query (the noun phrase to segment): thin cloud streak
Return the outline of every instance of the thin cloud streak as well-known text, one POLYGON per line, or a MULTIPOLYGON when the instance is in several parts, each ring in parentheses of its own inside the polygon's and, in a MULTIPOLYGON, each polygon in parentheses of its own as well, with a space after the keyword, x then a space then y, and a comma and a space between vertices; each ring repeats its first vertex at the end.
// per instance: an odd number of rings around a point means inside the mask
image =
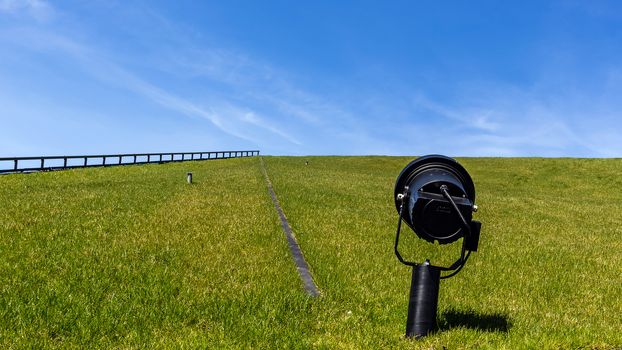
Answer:
MULTIPOLYGON (((601 91, 593 91, 580 85, 580 80, 561 80, 569 71, 549 67, 528 83, 514 82, 461 80, 441 82, 454 88, 436 95, 424 88, 434 85, 424 79, 419 90, 412 90, 406 83, 382 85, 370 78, 361 79, 361 87, 343 77, 310 77, 302 72, 288 72, 279 65, 254 57, 246 50, 202 40, 200 31, 159 13, 156 5, 117 6, 120 13, 111 23, 138 23, 112 33, 126 39, 119 43, 80 20, 75 20, 41 0, 0 0, 0 15, 26 18, 22 21, 8 21, 0 25, 0 49, 10 56, 13 47, 23 48, 42 59, 34 61, 44 67, 47 59, 52 62, 68 59, 85 77, 74 78, 76 85, 90 83, 89 79, 116 89, 111 96, 129 91, 144 98, 146 108, 156 105, 177 115, 210 122, 210 129, 236 142, 247 141, 269 152, 288 154, 402 154, 442 152, 473 156, 567 155, 582 156, 620 156, 622 123, 618 113, 622 106, 613 102, 622 93, 620 67, 610 67, 605 82, 593 83, 601 91), (46 14, 64 22, 33 23, 32 19, 43 18, 46 14), (156 28, 154 33, 143 31, 151 27, 156 28)), ((18 61, 21 51, 6 61, 18 61)))
POLYGON ((51 5, 42 0, 0 0, 0 11, 15 16, 28 16, 40 21, 46 21, 53 17, 54 11, 51 5))
MULTIPOLYGON (((477 97, 462 93, 462 100, 472 101, 469 105, 447 106, 435 102, 419 93, 414 99, 416 105, 432 113, 431 117, 436 116, 446 119, 447 126, 446 132, 457 144, 461 145, 462 155, 481 156, 589 156, 610 157, 619 154, 619 138, 615 137, 616 133, 605 133, 590 123, 583 125, 581 115, 589 115, 596 109, 591 105, 587 111, 584 106, 576 105, 571 101, 586 100, 585 96, 564 95, 550 94, 545 97, 537 97, 539 93, 522 91, 515 87, 496 87, 488 95, 480 88, 469 88, 477 92, 477 97), (563 101, 569 101, 563 105, 550 102, 551 96, 563 101), (605 138, 610 142, 603 142, 605 138)), ((620 125, 610 125, 615 130, 620 125)), ((602 120, 602 116, 596 119, 602 120)))
POLYGON ((134 74, 105 58, 104 54, 91 47, 80 44, 67 37, 57 34, 22 28, 18 29, 0 32, 0 36, 5 40, 9 40, 16 44, 40 51, 46 51, 53 54, 61 53, 71 57, 89 74, 99 80, 137 93, 166 108, 190 117, 197 117, 207 120, 224 132, 235 137, 258 144, 262 141, 240 130, 245 128, 236 127, 234 123, 244 123, 264 129, 296 145, 302 144, 291 136, 279 129, 264 122, 258 117, 250 118, 244 113, 237 113, 222 114, 230 112, 225 110, 218 112, 211 108, 204 108, 186 99, 177 96, 143 80, 134 74))
POLYGON ((499 129, 499 124, 491 120, 493 113, 491 110, 481 110, 477 109, 473 110, 468 109, 464 110, 456 111, 437 103, 431 101, 422 94, 415 96, 414 101, 415 105, 421 107, 446 118, 463 124, 473 128, 485 131, 492 132, 499 129))

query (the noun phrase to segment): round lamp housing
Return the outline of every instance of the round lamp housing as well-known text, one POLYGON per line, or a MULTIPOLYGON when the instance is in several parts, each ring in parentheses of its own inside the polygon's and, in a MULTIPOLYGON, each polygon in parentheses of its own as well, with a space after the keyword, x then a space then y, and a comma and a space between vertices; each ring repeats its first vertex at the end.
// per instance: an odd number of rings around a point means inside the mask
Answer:
POLYGON ((469 174, 457 161, 452 158, 440 155, 429 155, 415 159, 406 166, 398 176, 394 192, 395 204, 399 213, 403 204, 403 211, 402 218, 411 229, 421 238, 432 243, 447 244, 455 241, 465 235, 463 223, 453 206, 444 195, 443 190, 449 193, 466 222, 471 222, 475 199, 475 191, 473 182, 469 174))

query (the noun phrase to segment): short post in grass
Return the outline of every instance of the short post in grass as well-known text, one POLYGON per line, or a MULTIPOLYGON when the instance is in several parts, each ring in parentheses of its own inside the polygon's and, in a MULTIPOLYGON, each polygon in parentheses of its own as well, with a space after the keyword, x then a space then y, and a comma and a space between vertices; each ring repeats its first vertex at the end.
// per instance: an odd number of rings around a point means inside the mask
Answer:
POLYGON ((187 172, 187 182, 188 184, 192 184, 193 182, 193 173, 191 172, 187 172))
POLYGON ((404 168, 397 179, 394 192, 395 205, 399 215, 394 248, 395 254, 400 262, 412 268, 411 285, 406 326, 406 337, 420 338, 428 335, 437 329, 436 319, 440 280, 454 276, 461 270, 472 252, 477 251, 481 227, 481 223, 472 219, 472 215, 477 209, 475 202, 475 190, 473 182, 467 171, 454 159, 438 155, 431 155, 415 159, 404 168), (402 220, 406 223, 419 238, 433 244, 437 242, 442 245, 449 244, 462 238, 462 247, 460 257, 449 267, 433 265, 427 258, 421 263, 404 260, 398 249, 402 220))
POLYGON ((437 326, 436 318, 440 279, 440 268, 430 265, 429 260, 425 260, 424 263, 413 266, 409 299, 406 329, 406 337, 421 337, 434 331, 437 326))

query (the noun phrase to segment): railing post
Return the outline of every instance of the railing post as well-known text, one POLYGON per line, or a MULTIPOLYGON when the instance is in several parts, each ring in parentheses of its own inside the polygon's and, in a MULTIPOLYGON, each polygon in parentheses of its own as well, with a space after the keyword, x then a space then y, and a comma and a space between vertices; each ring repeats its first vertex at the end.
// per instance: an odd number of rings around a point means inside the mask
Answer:
MULTIPOLYGON (((108 166, 139 164, 158 162, 162 163, 219 159, 224 159, 259 156, 260 150, 252 150, 250 151, 236 151, 194 152, 139 154, 88 155, 80 156, 52 156, 30 157, 26 159, 33 161, 40 160, 40 168, 29 168, 35 171, 56 170, 67 169, 79 167, 108 166), (147 162, 142 162, 139 158, 145 156, 147 157, 147 162), (56 160, 50 165, 46 165, 46 160, 56 160), (88 164, 89 158, 95 158, 94 163, 88 164), (97 158, 102 158, 102 164, 97 164, 97 158), (62 165, 55 165, 57 161, 62 159, 62 165), (68 163, 70 159, 75 159, 72 164, 68 163), (81 165, 77 159, 84 159, 81 165), (152 160, 151 155, 158 157, 152 160), (127 157, 131 157, 130 160, 123 160, 127 157), (165 159, 168 154, 170 159, 165 159), (179 159, 174 158, 179 155, 179 159), (112 158, 109 162, 108 158, 112 158)), ((20 171, 20 166, 19 161, 25 159, 15 158, 4 159, 12 163, 12 171, 20 171)), ((5 171, 11 171, 9 166, 5 171)))

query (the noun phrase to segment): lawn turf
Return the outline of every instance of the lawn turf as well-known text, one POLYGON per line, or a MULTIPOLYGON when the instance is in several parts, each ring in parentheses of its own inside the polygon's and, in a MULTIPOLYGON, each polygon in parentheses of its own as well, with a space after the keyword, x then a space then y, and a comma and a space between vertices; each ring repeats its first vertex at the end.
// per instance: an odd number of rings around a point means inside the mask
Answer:
MULTIPOLYGON (((302 289, 256 158, 76 170, 0 177, 0 348, 347 348, 508 348, 614 348, 622 346, 622 225, 621 160, 472 158, 459 159, 475 179, 479 212, 474 217, 484 223, 480 247, 459 275, 441 282, 439 309, 440 332, 421 341, 403 339, 411 269, 398 263, 392 251, 397 217, 392 197, 395 177, 411 157, 264 157, 268 174, 323 295, 310 299, 302 289), (194 185, 185 184, 185 171, 194 171, 194 185)), ((400 250, 411 259, 451 262, 443 246, 426 246, 406 230, 400 250)))
POLYGON ((134 348, 157 347, 167 348, 190 347, 195 348, 288 347, 306 343, 306 319, 298 316, 310 307, 293 266, 256 159, 242 159, 89 169, 0 177, 0 348, 134 348), (194 185, 186 184, 186 171, 194 171, 194 185))
MULTIPOLYGON (((278 196, 323 293, 322 312, 318 313, 318 325, 315 331, 316 343, 332 348, 340 347, 455 348, 622 348, 622 191, 622 159, 527 159, 471 158, 459 159, 475 180, 479 210, 474 216, 484 224, 479 248, 459 275, 441 282, 438 319, 442 332, 417 342, 403 339, 411 269, 398 262, 393 253, 397 214, 392 196, 395 178, 412 157, 266 157, 266 164, 278 196)), ((449 247, 451 254, 443 254, 441 247, 426 244, 405 228, 401 248, 403 254, 420 261, 429 256, 434 261, 449 262, 457 257, 458 249, 449 247)))

